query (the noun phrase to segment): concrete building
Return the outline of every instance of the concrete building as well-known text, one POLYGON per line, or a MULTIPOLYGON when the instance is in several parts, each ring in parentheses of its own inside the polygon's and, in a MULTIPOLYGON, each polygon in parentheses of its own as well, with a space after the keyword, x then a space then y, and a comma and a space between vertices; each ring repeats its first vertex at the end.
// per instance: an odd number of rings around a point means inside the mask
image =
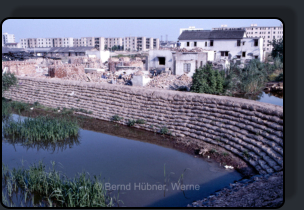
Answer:
POLYGON ((115 46, 119 48, 117 49, 122 49, 123 45, 123 38, 115 37, 117 38, 105 38, 104 46, 105 50, 106 48, 109 49, 110 49, 115 46))
POLYGON ((9 48, 21 48, 21 47, 20 43, 7 43, 3 45, 6 47, 9 48))
POLYGON ((219 28, 212 28, 212 30, 245 30, 248 38, 263 38, 263 51, 270 52, 272 51, 272 47, 268 42, 274 40, 272 39, 277 39, 283 38, 283 24, 282 24, 279 26, 268 26, 258 27, 257 24, 251 24, 251 26, 245 27, 227 27, 227 25, 221 25, 221 27, 219 28))
POLYGON ((124 50, 137 51, 143 51, 155 49, 159 49, 159 39, 157 38, 136 37, 125 37, 124 40, 124 50))
POLYGON ((198 47, 203 49, 207 51, 214 51, 214 61, 224 60, 241 59, 241 60, 258 59, 263 62, 263 38, 248 38, 246 34, 245 30, 211 30, 193 31, 183 31, 179 37, 180 47, 185 48, 189 50, 198 47))
POLYGON ((214 61, 214 55, 213 51, 195 52, 178 52, 167 50, 150 50, 149 53, 147 70, 151 71, 152 70, 157 70, 158 73, 165 71, 169 71, 170 70, 172 74, 177 75, 181 75, 185 74, 191 78, 195 72, 195 70, 206 65, 208 61, 214 61))
POLYGON ((2 36, 2 46, 3 46, 8 43, 17 43, 15 42, 15 38, 14 34, 3 33, 2 36))

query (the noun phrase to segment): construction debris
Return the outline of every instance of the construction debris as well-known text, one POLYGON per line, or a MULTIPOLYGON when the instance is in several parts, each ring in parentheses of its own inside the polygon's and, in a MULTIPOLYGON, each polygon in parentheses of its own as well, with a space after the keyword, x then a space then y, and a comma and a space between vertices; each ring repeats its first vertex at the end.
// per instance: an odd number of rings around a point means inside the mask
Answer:
POLYGON ((184 74, 180 76, 174 75, 170 75, 167 73, 163 73, 155 77, 148 83, 146 87, 153 88, 159 88, 173 90, 180 90, 189 91, 192 83, 192 78, 191 78, 184 74))

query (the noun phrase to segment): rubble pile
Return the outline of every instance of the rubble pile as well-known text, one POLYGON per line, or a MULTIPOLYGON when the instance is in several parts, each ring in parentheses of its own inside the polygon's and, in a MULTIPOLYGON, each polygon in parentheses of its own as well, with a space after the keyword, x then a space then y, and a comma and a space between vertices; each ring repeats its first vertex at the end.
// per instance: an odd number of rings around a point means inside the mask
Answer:
POLYGON ((148 83, 146 87, 153 88, 159 88, 173 90, 185 90, 189 91, 192 84, 192 78, 191 78, 186 75, 185 74, 180 76, 174 75, 169 75, 168 73, 164 73, 155 77, 148 83))

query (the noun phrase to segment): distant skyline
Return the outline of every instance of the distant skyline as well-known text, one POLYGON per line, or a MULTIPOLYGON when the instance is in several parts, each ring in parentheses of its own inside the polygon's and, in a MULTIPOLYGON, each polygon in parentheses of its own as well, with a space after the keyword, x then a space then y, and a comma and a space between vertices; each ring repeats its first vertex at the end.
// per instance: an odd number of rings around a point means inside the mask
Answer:
POLYGON ((16 42, 20 42, 20 38, 45 38, 68 37, 78 38, 85 37, 116 37, 141 36, 157 38, 164 40, 166 40, 166 35, 168 35, 168 41, 177 41, 180 28, 188 28, 189 26, 193 26, 207 30, 223 25, 227 25, 227 27, 243 27, 250 26, 250 24, 256 24, 259 26, 279 26, 282 22, 277 19, 8 19, 2 23, 2 33, 15 34, 16 42))

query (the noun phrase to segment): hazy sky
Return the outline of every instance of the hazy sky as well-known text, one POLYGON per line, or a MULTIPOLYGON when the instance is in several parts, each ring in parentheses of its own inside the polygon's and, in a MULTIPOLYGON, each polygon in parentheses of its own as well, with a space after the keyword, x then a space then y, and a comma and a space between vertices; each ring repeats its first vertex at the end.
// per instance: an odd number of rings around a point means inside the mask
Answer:
POLYGON ((157 38, 165 40, 168 34, 168 40, 176 42, 179 35, 179 28, 187 28, 190 26, 194 26, 197 28, 202 28, 205 30, 209 30, 215 27, 219 27, 223 24, 225 24, 229 27, 234 27, 249 26, 254 23, 260 26, 280 26, 281 21, 276 19, 8 19, 2 23, 2 33, 15 34, 16 42, 20 42, 20 38, 44 38, 67 37, 79 38, 82 37, 116 37, 137 36, 141 36, 157 38))

